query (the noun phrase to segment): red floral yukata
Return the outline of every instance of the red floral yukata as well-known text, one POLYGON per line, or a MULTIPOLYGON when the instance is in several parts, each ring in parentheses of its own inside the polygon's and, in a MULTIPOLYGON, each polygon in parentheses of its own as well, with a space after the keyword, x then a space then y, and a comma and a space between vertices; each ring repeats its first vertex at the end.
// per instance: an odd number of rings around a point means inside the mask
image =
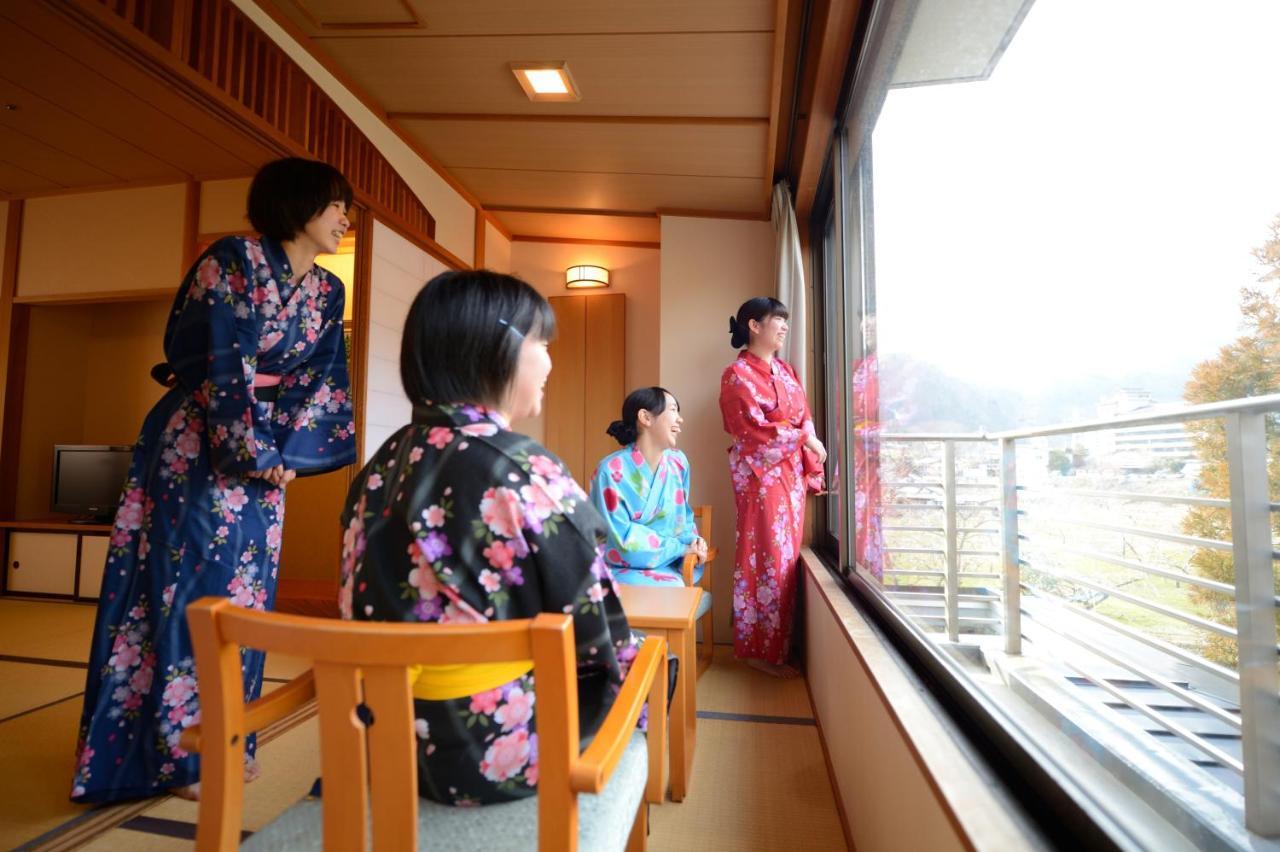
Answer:
POLYGON ((806 488, 801 449, 814 429, 804 392, 792 367, 776 357, 768 362, 744 350, 722 374, 720 404, 725 429, 733 438, 729 459, 736 509, 736 537, 733 604, 735 656, 745 659, 758 659, 777 665, 785 664, 789 653, 797 577, 796 571, 803 529, 806 488))

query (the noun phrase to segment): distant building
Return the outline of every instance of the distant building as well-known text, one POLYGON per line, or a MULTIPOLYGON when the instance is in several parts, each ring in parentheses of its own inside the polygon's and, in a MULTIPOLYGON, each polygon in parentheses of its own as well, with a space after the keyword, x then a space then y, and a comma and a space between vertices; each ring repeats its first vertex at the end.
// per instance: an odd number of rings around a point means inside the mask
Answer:
MULTIPOLYGON (((1093 451, 1100 464, 1127 470, 1152 469, 1165 460, 1188 461, 1196 458, 1191 439, 1183 422, 1131 427, 1094 433, 1093 451)), ((1185 406, 1181 403, 1158 403, 1146 389, 1126 388, 1102 399, 1096 407, 1099 418, 1152 415, 1181 410, 1185 406)))

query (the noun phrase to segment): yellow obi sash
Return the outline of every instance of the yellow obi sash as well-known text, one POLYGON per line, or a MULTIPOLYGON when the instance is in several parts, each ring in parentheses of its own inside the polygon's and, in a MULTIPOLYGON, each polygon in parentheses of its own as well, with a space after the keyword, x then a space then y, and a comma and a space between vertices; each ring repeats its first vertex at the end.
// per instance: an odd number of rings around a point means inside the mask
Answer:
POLYGON ((409 667, 414 698, 437 701, 460 698, 491 690, 508 683, 532 671, 533 665, 531 660, 509 662, 478 664, 415 665, 409 667))

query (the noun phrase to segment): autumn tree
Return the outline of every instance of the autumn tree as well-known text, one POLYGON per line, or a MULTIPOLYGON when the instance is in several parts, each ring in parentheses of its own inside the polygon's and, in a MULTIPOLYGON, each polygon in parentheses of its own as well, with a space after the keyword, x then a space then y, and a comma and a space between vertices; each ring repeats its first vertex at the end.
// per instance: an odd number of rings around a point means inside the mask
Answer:
MULTIPOLYGON (((1183 395, 1188 403, 1199 404, 1280 392, 1280 216, 1271 223, 1267 240, 1252 252, 1264 269, 1254 286, 1241 289, 1242 333, 1234 342, 1222 347, 1215 358, 1202 362, 1194 370, 1183 395)), ((1203 465, 1199 478, 1200 489, 1210 497, 1226 499, 1230 497, 1225 427, 1221 418, 1187 424, 1195 450, 1203 465)), ((1231 541, 1229 509, 1196 506, 1189 509, 1182 526, 1187 534, 1216 540, 1231 541)), ((1198 549, 1190 562, 1201 577, 1233 585, 1236 576, 1230 551, 1198 549)), ((1235 625, 1235 604, 1230 596, 1197 587, 1192 590, 1193 598, 1219 623, 1235 625)), ((1268 470, 1272 501, 1280 491, 1280 466, 1277 462, 1278 434, 1276 416, 1267 416, 1268 470)), ((1204 651, 1209 658, 1233 668, 1239 660, 1235 641, 1215 634, 1208 639, 1204 651)), ((1273 535, 1280 533, 1280 514, 1272 513, 1273 535)))

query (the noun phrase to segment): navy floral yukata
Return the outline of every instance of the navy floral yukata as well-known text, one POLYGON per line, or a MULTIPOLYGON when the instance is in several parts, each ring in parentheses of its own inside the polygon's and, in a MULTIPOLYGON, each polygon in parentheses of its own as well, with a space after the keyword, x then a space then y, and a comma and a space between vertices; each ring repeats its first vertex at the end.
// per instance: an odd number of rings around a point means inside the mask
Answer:
MULTIPOLYGON (((226 595, 237 605, 268 610, 273 605, 283 529, 285 490, 244 474, 281 464, 302 474, 330 471, 355 461, 355 447, 343 328, 344 285, 318 266, 293 286, 283 245, 271 239, 225 238, 213 244, 195 264, 178 291, 165 334, 165 357, 177 381, 145 418, 115 518, 91 648, 72 797, 79 802, 106 802, 152 795, 198 781, 198 759, 179 748, 181 731, 200 721, 198 691, 185 612, 188 603, 205 595, 226 595), (280 377, 276 402, 258 401, 252 384, 257 374, 280 377)), ((243 652, 244 689, 249 700, 260 695, 264 653, 243 652)))
MULTIPOLYGON (((572 613, 576 645, 580 730, 584 746, 598 730, 637 652, 640 637, 632 635, 602 554, 606 526, 557 457, 525 436, 510 431, 500 415, 478 407, 428 404, 415 408, 413 420, 385 442, 352 484, 344 514, 343 581, 338 600, 344 618, 371 621, 473 623, 533 617, 540 612, 572 613)), ((441 803, 470 806, 534 796, 538 777, 535 680, 531 672, 478 694, 443 700, 415 699, 420 794, 441 803)))

